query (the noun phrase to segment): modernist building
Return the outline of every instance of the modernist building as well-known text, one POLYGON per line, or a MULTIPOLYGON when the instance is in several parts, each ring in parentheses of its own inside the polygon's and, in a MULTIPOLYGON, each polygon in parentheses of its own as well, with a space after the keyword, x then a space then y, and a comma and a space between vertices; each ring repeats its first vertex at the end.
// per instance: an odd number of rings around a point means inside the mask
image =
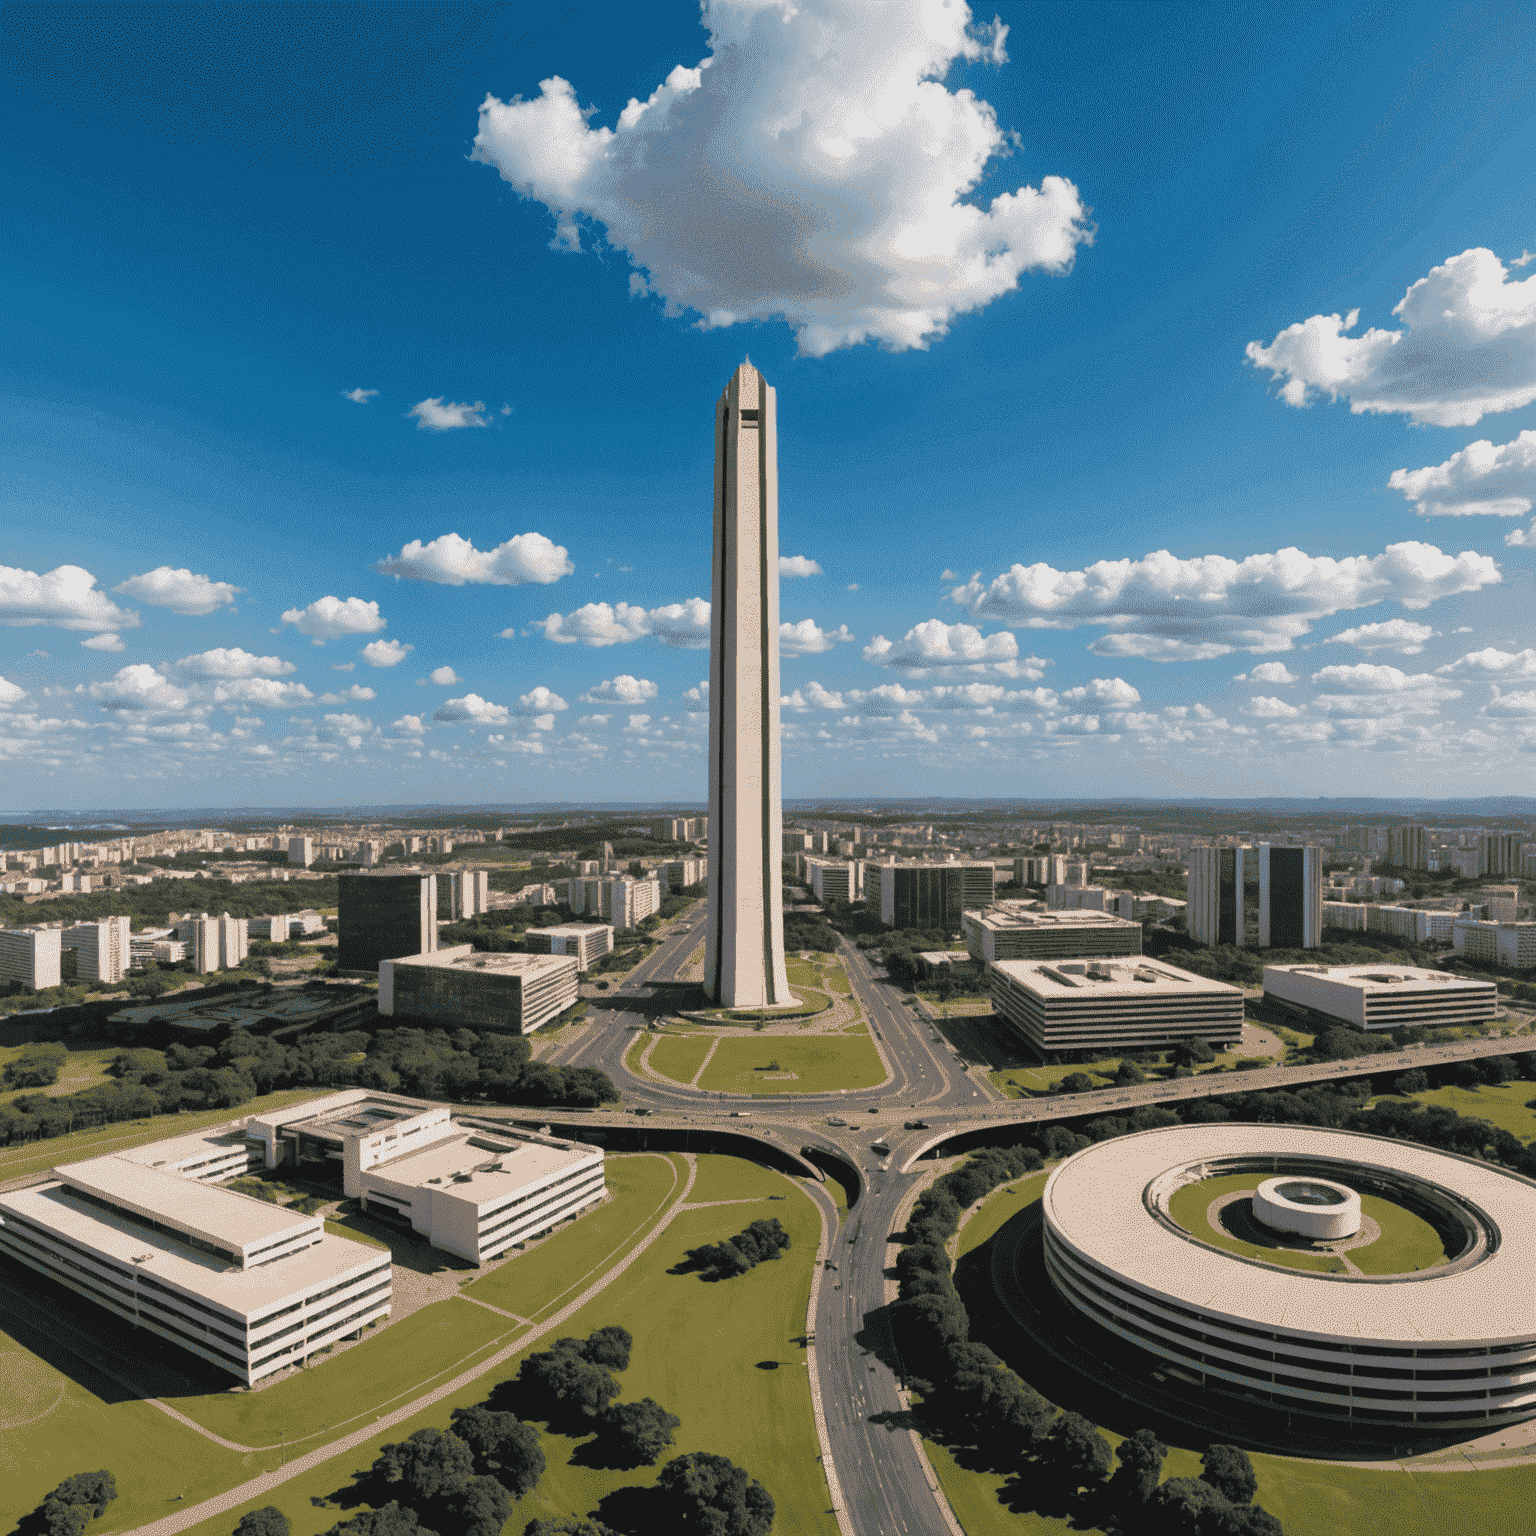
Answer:
POLYGON ((660 873, 664 878, 668 890, 674 894, 707 880, 708 860, 701 858, 683 858, 664 863, 660 868, 660 873))
POLYGON ((860 860, 843 861, 812 857, 805 859, 807 881, 816 899, 821 902, 832 901, 843 903, 851 903, 864 899, 865 864, 860 860))
POLYGON ((246 1171, 249 1153, 243 1136, 178 1139, 54 1168, 50 1181, 0 1195, 0 1253, 78 1294, 135 1327, 147 1330, 251 1385, 389 1314, 392 1267, 388 1251, 328 1234, 322 1220, 219 1187, 210 1181, 246 1171))
POLYGON ((1265 966, 1263 975, 1265 998, 1324 1024, 1347 1024, 1365 1031, 1384 1031, 1399 1027, 1444 1027, 1483 1023, 1493 1018, 1498 1008, 1496 983, 1456 976, 1441 971, 1391 964, 1364 966, 1265 966))
POLYGON ((729 1007, 776 1006, 791 1002, 784 954, 780 865, 782 845, 776 395, 759 370, 745 361, 730 378, 716 406, 709 712, 709 809, 710 847, 703 989, 713 1001, 729 1007))
POLYGON ((488 870, 466 870, 451 872, 448 877, 449 916, 454 921, 481 915, 489 910, 488 870))
POLYGON ((614 928, 610 925, 594 924, 574 924, 528 929, 525 933, 525 942, 530 953, 575 957, 578 972, 586 972, 595 960, 611 952, 614 947, 614 928))
POLYGON ((1243 847, 1196 846, 1190 849, 1187 883, 1187 922, 1190 936, 1207 945, 1221 944, 1242 947, 1246 941, 1244 897, 1245 854, 1252 851, 1243 847))
POLYGON ((1469 959, 1486 961, 1518 969, 1536 968, 1536 921, 1503 922, 1461 919, 1453 923, 1453 942, 1456 953, 1469 959))
POLYGON ((1003 960, 1016 960, 1140 955, 1142 951, 1142 926, 1110 914, 1089 910, 1066 913, 1034 910, 1022 902, 999 902, 982 911, 964 912, 961 927, 970 955, 978 964, 987 965, 1003 960))
POLYGON ((578 1000, 578 961, 570 954, 478 953, 468 944, 379 962, 379 1015, 409 1021, 527 1035, 551 1022, 578 1000))
POLYGON ((287 846, 287 859, 290 864, 298 864, 307 868, 314 860, 314 847, 312 838, 305 836, 289 838, 287 846))
POLYGON ((602 1148, 521 1131, 478 1118, 453 1119, 448 1106, 363 1090, 350 1090, 248 1120, 246 1133, 259 1141, 266 1166, 296 1165, 333 1182, 371 1213, 410 1227, 434 1246, 479 1264, 595 1205, 605 1194, 602 1148))
POLYGON ((1522 871, 1522 838, 1520 834, 1500 831, 1478 837, 1478 845, 1481 856, 1482 874, 1519 876, 1522 871))
POLYGON ((131 965, 131 919, 125 915, 74 924, 64 929, 61 938, 61 949, 75 951, 76 980, 115 983, 124 980, 131 965))
POLYGON ((1228 1124, 1172 1127, 1112 1138, 1065 1159, 1047 1181, 1041 1204, 1046 1272, 1063 1301, 1092 1325, 1072 1343, 1086 1353, 1102 1338, 1105 1358, 1128 1380, 1154 1373, 1164 1392, 1188 1388, 1204 1411, 1247 1417, 1257 1405, 1332 1437, 1358 1427, 1375 1440, 1423 1431, 1473 1437, 1536 1415, 1536 1316, 1529 1281, 1536 1268, 1536 1185, 1494 1165, 1383 1137, 1297 1126, 1228 1124), (1392 1276, 1304 1271, 1219 1249, 1175 1221, 1169 1205, 1177 1190, 1227 1173, 1251 1175, 1256 1190, 1277 1176, 1328 1182, 1353 1193, 1377 1195, 1418 1214, 1440 1232, 1447 1258, 1439 1267, 1392 1276))
POLYGON ((661 898, 660 882, 654 877, 614 876, 575 877, 564 882, 571 911, 609 924, 616 929, 632 929, 660 910, 661 898))
POLYGON ((1278 846, 1259 844, 1259 946, 1290 949, 1316 947, 1321 944, 1322 856, 1320 847, 1278 846))
POLYGON ((16 981, 33 990, 59 986, 61 982, 62 931, 58 928, 25 928, 0 931, 0 981, 16 981))
POLYGON ((1388 860, 1397 867, 1425 870, 1429 869, 1430 851, 1429 834, 1423 825, 1406 825, 1390 828, 1388 843, 1388 860))
POLYGON ((184 920, 177 928, 178 936, 186 946, 186 953, 199 975, 238 967, 248 955, 248 919, 233 918, 227 913, 215 918, 205 913, 184 920))
POLYGON ((1156 1049, 1195 1037, 1220 1046, 1239 1042, 1244 1014, 1243 989, 1187 973, 1159 960, 1080 958, 1047 962, 1002 959, 988 967, 994 1009, 1035 1053, 1088 1049, 1108 1053, 1131 1049, 1156 1049))
POLYGON ((342 874, 338 876, 338 966, 351 970, 375 970, 383 960, 429 953, 438 948, 437 884, 435 875, 342 874))
POLYGON ((871 915, 887 927, 959 930, 963 911, 987 909, 993 902, 993 870, 991 864, 929 863, 866 865, 865 878, 866 904, 871 915))

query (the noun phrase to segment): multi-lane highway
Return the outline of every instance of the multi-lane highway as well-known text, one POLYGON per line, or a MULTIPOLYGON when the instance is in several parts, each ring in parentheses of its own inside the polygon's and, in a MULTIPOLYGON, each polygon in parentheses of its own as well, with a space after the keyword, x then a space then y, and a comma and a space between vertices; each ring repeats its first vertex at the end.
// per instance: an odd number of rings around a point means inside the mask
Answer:
MULTIPOLYGON (((914 1166, 923 1153, 955 1134, 1090 1114, 1125 1112, 1139 1105, 1210 1094, 1280 1087, 1460 1060, 1522 1048, 1519 1042, 1482 1039, 1408 1049, 1389 1058, 1207 1075, 1048 1099, 1006 1101, 976 1075, 856 947, 843 940, 840 953, 856 999, 875 1033, 890 1077, 878 1088, 823 1094, 758 1095, 733 1098, 635 1075, 623 1058, 705 935, 702 901, 673 921, 655 950, 612 991, 594 998, 585 1023, 540 1055, 542 1061, 602 1068, 622 1091, 625 1113, 646 1112, 658 1130, 670 1125, 738 1129, 769 1138, 782 1150, 820 1149, 858 1168, 862 1187, 847 1220, 832 1239, 817 1303, 812 1359, 825 1419, 826 1441, 843 1499, 837 1516, 844 1536, 955 1536, 957 1528, 914 1436, 883 1421, 902 1410, 897 1379, 868 1346, 886 1301, 886 1269, 899 1210, 921 1175, 914 1166)), ((590 1124, 617 1123, 607 1115, 592 1115, 590 1124)))

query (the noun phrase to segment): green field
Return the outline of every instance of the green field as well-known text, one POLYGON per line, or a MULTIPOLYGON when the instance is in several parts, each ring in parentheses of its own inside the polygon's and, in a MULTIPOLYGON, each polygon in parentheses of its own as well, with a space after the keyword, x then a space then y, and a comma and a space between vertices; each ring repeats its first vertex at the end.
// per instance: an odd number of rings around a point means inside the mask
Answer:
POLYGON ((1525 1106, 1536 1094, 1536 1083, 1516 1080, 1505 1084, 1481 1086, 1473 1090, 1449 1085, 1410 1096, 1412 1101, 1426 1105, 1439 1105, 1453 1109, 1461 1116, 1483 1119, 1527 1142, 1536 1136, 1536 1111, 1525 1106))
MULTIPOLYGON (((120 1048, 112 1045, 94 1045, 81 1048, 71 1048, 61 1069, 57 1082, 44 1088, 7 1088, 0 1091, 0 1103, 8 1103, 20 1096, 38 1093, 54 1096, 69 1094, 89 1088, 108 1079, 106 1068, 120 1048)), ((28 1045, 0 1047, 0 1073, 13 1060, 27 1050, 28 1045)))
POLYGON ((1200 1239, 1233 1253, 1299 1269, 1328 1273, 1345 1273, 1345 1267, 1341 1261, 1329 1255, 1297 1252, 1282 1248, 1271 1248, 1243 1242, 1208 1221, 1206 1213, 1210 1201, 1230 1191, 1254 1187, 1258 1176, 1250 1173, 1218 1177, 1187 1185, 1175 1192, 1168 1202, 1168 1211, 1173 1220, 1200 1239))
POLYGON ((250 1393, 220 1392, 167 1400, 173 1407, 224 1438, 255 1447, 275 1446, 285 1438, 290 1451, 311 1449, 303 1440, 335 1438, 324 1432, 333 1429, 339 1434, 453 1376, 521 1330, 522 1326, 499 1314, 459 1298, 449 1298, 421 1309, 399 1322, 380 1327, 358 1345, 262 1389, 250 1393))
POLYGON ((0 1183, 47 1171, 58 1164, 96 1156, 172 1136, 184 1135, 317 1096, 317 1089, 313 1085, 283 1090, 249 1100, 240 1107, 161 1115, 143 1120, 125 1122, 0 1150, 0 1183))
POLYGON ((682 1190, 686 1175, 681 1155, 642 1154, 607 1158, 605 1179, 615 1198, 606 1205, 582 1217, 538 1245, 464 1287, 465 1294, 534 1321, 563 1307, 617 1260, 657 1219, 682 1190))
POLYGON ((802 1037, 772 1036, 723 1040, 700 1080, 699 1087, 705 1091, 763 1095, 789 1093, 821 1092, 879 1086, 887 1074, 868 1034, 861 1030, 858 1035, 814 1036, 802 1037), (772 1062, 778 1062, 778 1073, 766 1071, 772 1062), (795 1073, 791 1079, 778 1074, 795 1073))
MULTIPOLYGON (((1253 1453, 1251 1458, 1258 1478, 1256 1501, 1282 1521, 1287 1536, 1441 1536, 1475 1530, 1479 1536, 1528 1536, 1536 1500, 1536 1465, 1434 1473, 1374 1470, 1253 1453)), ((1012 1513, 1005 1502, 1010 1477, 965 1469, 946 1448, 925 1439, 925 1450, 966 1536, 1043 1536, 1084 1527, 1033 1512, 1012 1513)), ((992 1192, 959 1234, 958 1249, 961 1257, 989 1240, 1005 1222, 1038 1198, 1045 1179, 1038 1175, 992 1192)), ((1198 1450, 1173 1446, 1163 1468, 1163 1478, 1199 1476, 1198 1450)), ((1101 1430, 1113 1446, 1123 1437, 1101 1430)))
POLYGON ((649 1068, 657 1074, 683 1084, 690 1083, 714 1041, 714 1036, 691 1035, 665 1038, 658 1041, 648 1061, 649 1068))
MULTIPOLYGON (((718 1201, 766 1200, 772 1195, 784 1195, 787 1189, 784 1176, 764 1166, 733 1156, 717 1154, 697 1155, 697 1173, 689 1198, 689 1204, 705 1204, 718 1201)), ((742 1211, 738 1230, 751 1220, 775 1213, 742 1211)))
POLYGON ((1349 1250, 1349 1258, 1367 1275, 1386 1275, 1406 1273, 1444 1262, 1447 1256, 1440 1238, 1431 1225, 1415 1214, 1394 1203, 1373 1195, 1361 1195, 1362 1213, 1376 1220, 1382 1229, 1380 1237, 1373 1243, 1349 1250))
MULTIPOLYGON (((818 1456, 803 1350, 799 1347, 821 1222, 810 1198, 780 1177, 779 1190, 790 1197, 773 1208, 792 1236, 793 1247, 781 1261, 763 1264, 739 1279, 711 1285, 692 1275, 668 1275, 687 1248, 725 1238, 741 1228, 740 1209, 726 1206, 686 1214, 603 1294, 561 1326, 560 1334, 580 1335, 607 1324, 625 1325, 636 1337, 632 1365, 620 1378, 625 1401, 651 1395, 683 1420, 676 1442, 656 1466, 623 1471, 586 1468, 570 1461, 580 1442, 546 1432, 542 1435, 549 1468, 536 1491, 519 1502, 505 1530, 511 1535, 536 1518, 586 1514, 617 1488, 653 1485, 659 1466, 673 1455, 704 1449, 728 1457, 765 1483, 778 1505, 774 1530, 786 1536, 837 1536, 818 1456)), ((446 1425, 452 1407, 483 1401, 493 1381, 516 1374, 515 1360, 478 1383, 316 1471, 306 1472, 278 1489, 191 1528, 191 1536, 227 1536, 245 1510, 273 1503, 290 1518, 295 1536, 317 1536, 350 1512, 310 1502, 349 1488, 352 1470, 368 1466, 383 1440, 399 1441, 420 1427, 446 1425)), ((756 1183, 756 1168, 733 1177, 728 1170, 709 1175, 722 1188, 756 1183)))

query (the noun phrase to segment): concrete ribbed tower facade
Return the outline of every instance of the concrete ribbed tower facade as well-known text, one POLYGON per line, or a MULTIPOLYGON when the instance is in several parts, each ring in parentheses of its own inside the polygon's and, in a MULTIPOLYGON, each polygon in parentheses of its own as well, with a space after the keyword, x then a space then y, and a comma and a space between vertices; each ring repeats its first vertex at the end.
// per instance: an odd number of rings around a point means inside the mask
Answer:
POLYGON ((781 1006, 791 1001, 784 955, 781 883, 782 818, 780 752, 779 573, 775 392, 749 360, 734 372, 717 404, 711 609, 708 922, 704 989, 715 1002, 730 1007, 781 1006))

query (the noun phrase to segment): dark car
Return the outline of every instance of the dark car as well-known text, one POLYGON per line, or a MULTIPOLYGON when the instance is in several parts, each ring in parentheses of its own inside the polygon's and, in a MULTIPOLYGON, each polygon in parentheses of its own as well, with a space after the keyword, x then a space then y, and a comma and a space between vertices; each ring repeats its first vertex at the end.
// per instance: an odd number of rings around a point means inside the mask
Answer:
POLYGON ((927 1122, 920 1120, 911 1120, 904 1123, 904 1128, 908 1130, 926 1129, 929 1128, 927 1122))

